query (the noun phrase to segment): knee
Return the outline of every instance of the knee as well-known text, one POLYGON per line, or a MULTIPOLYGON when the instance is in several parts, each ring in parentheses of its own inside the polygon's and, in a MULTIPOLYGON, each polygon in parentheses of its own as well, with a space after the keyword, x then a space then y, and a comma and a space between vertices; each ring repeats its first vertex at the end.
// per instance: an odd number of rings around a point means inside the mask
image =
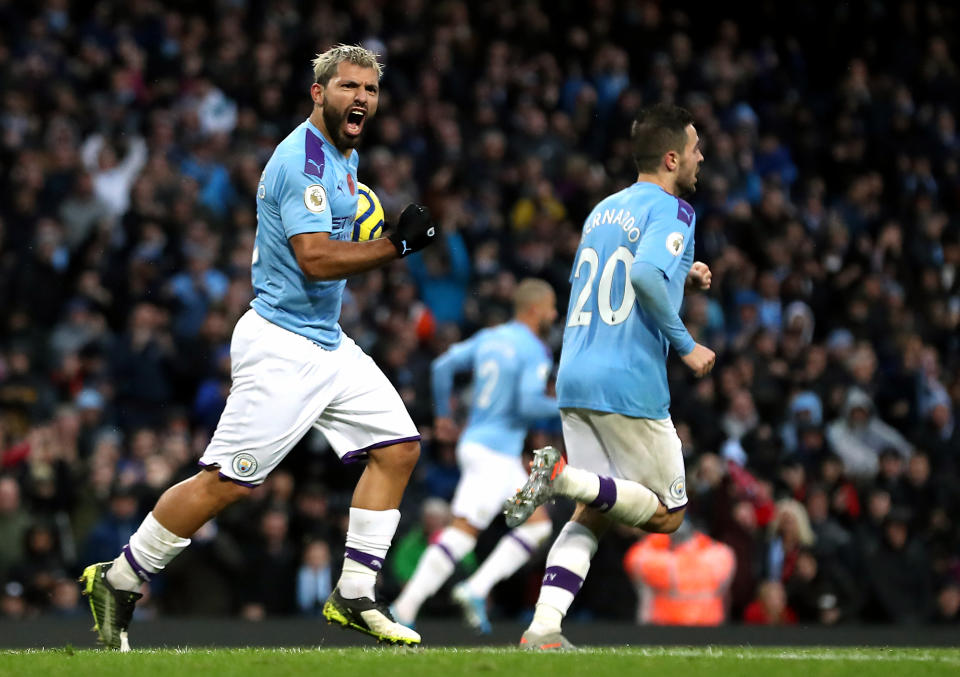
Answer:
POLYGON ((685 508, 675 512, 668 512, 664 509, 663 513, 657 515, 646 525, 643 528, 648 531, 667 534, 673 533, 678 530, 684 519, 685 513, 685 508))
POLYGON ((196 478, 203 486, 205 492, 213 497, 218 509, 222 509, 236 502, 249 496, 254 491, 252 487, 244 486, 225 478, 219 476, 219 472, 212 471, 202 471, 196 478))
POLYGON ((248 498, 255 488, 240 485, 228 480, 218 478, 220 481, 220 495, 222 498, 224 508, 240 500, 248 498))
POLYGON ((371 461, 391 473, 410 475, 418 461, 420 453, 420 442, 405 442, 378 449, 370 454, 371 461))

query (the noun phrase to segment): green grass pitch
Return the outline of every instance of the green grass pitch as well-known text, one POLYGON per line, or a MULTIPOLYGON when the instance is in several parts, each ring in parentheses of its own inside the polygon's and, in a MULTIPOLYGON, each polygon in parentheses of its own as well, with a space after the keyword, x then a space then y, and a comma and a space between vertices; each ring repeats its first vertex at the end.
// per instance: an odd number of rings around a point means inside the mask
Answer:
POLYGON ((379 677, 440 677, 502 675, 514 677, 617 676, 693 677, 700 675, 715 677, 758 675, 765 677, 793 676, 865 677, 883 675, 902 677, 960 674, 960 649, 774 648, 723 647, 615 648, 592 648, 570 653, 533 654, 511 649, 377 649, 151 649, 123 654, 94 650, 76 650, 69 647, 47 650, 0 651, 0 674, 21 677, 94 675, 98 677, 134 677, 163 675, 221 677, 252 675, 259 677, 306 675, 367 675, 379 677))

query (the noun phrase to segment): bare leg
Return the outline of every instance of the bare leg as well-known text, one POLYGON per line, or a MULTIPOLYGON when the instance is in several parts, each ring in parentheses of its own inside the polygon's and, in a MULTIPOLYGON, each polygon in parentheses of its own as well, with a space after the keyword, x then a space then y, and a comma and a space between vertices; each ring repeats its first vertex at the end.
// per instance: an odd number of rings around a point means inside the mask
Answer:
POLYGON ((162 495, 153 510, 153 514, 157 521, 167 529, 181 538, 189 538, 204 524, 225 508, 236 501, 249 495, 252 489, 221 478, 215 470, 203 470, 196 475, 169 488, 162 495))
POLYGON ((356 486, 351 507, 378 511, 396 509, 400 503, 407 484, 419 457, 420 445, 416 442, 407 442, 376 449, 370 452, 368 464, 356 486))
POLYGON ((640 527, 646 531, 656 533, 673 533, 678 529, 683 521, 686 511, 685 507, 679 510, 672 512, 668 512, 666 507, 661 504, 650 520, 640 527))

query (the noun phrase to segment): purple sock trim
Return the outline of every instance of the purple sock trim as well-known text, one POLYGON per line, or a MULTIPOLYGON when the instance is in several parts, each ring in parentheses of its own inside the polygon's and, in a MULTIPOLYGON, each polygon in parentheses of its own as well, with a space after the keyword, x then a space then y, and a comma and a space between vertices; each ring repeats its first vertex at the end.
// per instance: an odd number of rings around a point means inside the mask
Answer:
POLYGON ((349 547, 345 547, 345 558, 350 559, 361 564, 366 567, 378 572, 382 569, 383 563, 383 559, 374 555, 349 547))
POLYGON ((358 462, 366 459, 369 451, 379 448, 407 442, 420 441, 422 436, 418 435, 404 438, 393 439, 375 443, 364 448, 350 451, 344 454, 341 458, 341 463, 348 464, 358 462))
POLYGON ((448 557, 455 567, 459 561, 455 557, 452 552, 447 546, 440 542, 435 543, 439 549, 448 557))
POLYGON ((260 484, 254 484, 230 477, 223 473, 218 464, 205 464, 199 461, 198 462, 198 466, 205 470, 218 470, 219 477, 223 479, 228 480, 238 485, 249 488, 256 488, 260 486, 260 484))
POLYGON ((575 595, 578 593, 583 583, 583 579, 570 570, 563 567, 553 566, 547 567, 542 583, 543 586, 552 586, 564 589, 575 595))
POLYGON ((599 490, 597 498, 587 505, 589 507, 594 508, 602 512, 607 512, 613 507, 617 499, 617 490, 616 485, 613 479, 609 477, 599 476, 599 490))
POLYGON ((122 552, 130 565, 138 577, 145 582, 149 582, 151 577, 150 573, 145 570, 136 560, 130 550, 129 543, 122 548, 122 552))
POLYGON ((513 531, 509 531, 507 536, 515 540, 519 544, 527 551, 529 555, 534 555, 535 549, 523 539, 513 531))

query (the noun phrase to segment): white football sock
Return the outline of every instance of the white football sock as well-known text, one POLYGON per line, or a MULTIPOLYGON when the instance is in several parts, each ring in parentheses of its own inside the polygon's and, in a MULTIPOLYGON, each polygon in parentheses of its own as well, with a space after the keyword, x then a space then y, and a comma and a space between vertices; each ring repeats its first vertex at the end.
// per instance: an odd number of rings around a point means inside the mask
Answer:
POLYGON ((353 599, 364 597, 375 600, 375 586, 378 574, 394 537, 401 516, 398 509, 377 511, 351 507, 349 513, 349 521, 345 547, 345 556, 341 576, 337 585, 340 593, 344 598, 353 599))
POLYGON ((545 573, 533 620, 528 629, 539 634, 559 631, 562 620, 583 583, 598 545, 597 538, 590 529, 576 522, 568 522, 563 528, 548 553, 545 573))
POLYGON ((191 543, 191 539, 181 538, 162 526, 150 511, 106 574, 107 581, 117 590, 137 591, 143 582, 150 580, 151 575, 160 571, 191 543))
POLYGON ((465 583, 471 596, 485 599, 494 585, 510 576, 526 563, 552 534, 553 526, 549 521, 528 522, 510 531, 500 539, 495 548, 473 575, 469 577, 465 583))
POLYGON ((625 479, 600 476, 594 473, 567 465, 554 482, 558 493, 606 513, 612 519, 627 526, 642 527, 655 514, 660 504, 659 498, 650 489, 639 483, 625 479))
POLYGON ((441 533, 437 541, 425 550, 418 563, 414 573, 393 605, 397 621, 404 624, 412 624, 415 620, 420 608, 425 601, 439 590, 454 571, 457 562, 473 550, 476 544, 476 537, 454 527, 447 527, 441 533))

